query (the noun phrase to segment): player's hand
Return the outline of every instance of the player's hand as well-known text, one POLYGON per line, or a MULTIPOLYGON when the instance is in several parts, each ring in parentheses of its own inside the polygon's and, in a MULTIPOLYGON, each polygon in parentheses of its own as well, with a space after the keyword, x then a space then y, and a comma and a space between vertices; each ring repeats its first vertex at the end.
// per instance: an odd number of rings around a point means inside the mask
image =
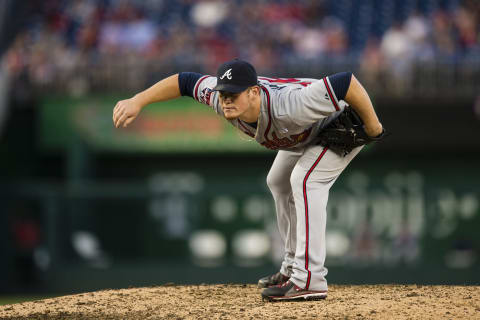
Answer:
POLYGON ((142 108, 141 104, 136 101, 135 97, 128 99, 119 101, 116 105, 113 110, 113 122, 115 127, 118 128, 123 127, 127 127, 138 115, 142 108))

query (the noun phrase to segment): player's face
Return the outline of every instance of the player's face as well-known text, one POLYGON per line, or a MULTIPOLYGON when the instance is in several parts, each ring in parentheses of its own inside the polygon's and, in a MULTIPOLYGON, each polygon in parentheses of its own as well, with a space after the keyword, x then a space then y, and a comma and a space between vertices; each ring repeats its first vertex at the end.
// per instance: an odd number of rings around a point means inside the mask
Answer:
POLYGON ((250 91, 253 88, 249 88, 244 91, 239 93, 232 93, 221 91, 219 97, 222 109, 224 113, 225 118, 229 120, 237 119, 244 114, 251 108, 252 102, 250 91))

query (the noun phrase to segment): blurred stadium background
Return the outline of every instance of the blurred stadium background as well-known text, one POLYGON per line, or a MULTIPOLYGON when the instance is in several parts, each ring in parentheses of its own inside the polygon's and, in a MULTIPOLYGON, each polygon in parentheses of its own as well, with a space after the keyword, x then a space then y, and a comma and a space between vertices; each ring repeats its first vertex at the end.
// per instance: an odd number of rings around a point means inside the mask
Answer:
POLYGON ((335 185, 330 194, 327 241, 330 283, 395 283, 480 284, 480 2, 455 0, 315 0, 284 1, 262 0, 118 0, 26 1, 4 0, 0 2, 0 294, 53 294, 166 283, 206 283, 251 282, 277 269, 282 254, 277 233, 273 201, 264 182, 275 153, 263 149, 236 132, 207 108, 184 98, 148 108, 129 130, 113 130, 110 113, 116 101, 123 99, 173 73, 191 71, 213 74, 221 62, 238 56, 253 63, 261 76, 318 77, 346 70, 353 71, 370 92, 383 125, 393 133, 384 143, 368 147, 349 167, 335 185))

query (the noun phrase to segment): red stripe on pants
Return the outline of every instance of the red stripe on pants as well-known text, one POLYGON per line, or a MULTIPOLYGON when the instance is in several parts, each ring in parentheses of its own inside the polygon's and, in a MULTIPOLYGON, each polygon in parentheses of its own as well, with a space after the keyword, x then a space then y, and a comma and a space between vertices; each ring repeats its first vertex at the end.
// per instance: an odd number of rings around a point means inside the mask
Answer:
POLYGON ((305 210, 306 226, 306 240, 305 263, 305 270, 306 268, 308 274, 307 279, 305 290, 308 290, 310 283, 311 276, 311 272, 308 270, 309 260, 308 252, 309 246, 309 214, 307 194, 306 185, 308 178, 328 149, 329 148, 325 147, 315 162, 309 170, 306 175, 303 181, 303 190, 305 210))

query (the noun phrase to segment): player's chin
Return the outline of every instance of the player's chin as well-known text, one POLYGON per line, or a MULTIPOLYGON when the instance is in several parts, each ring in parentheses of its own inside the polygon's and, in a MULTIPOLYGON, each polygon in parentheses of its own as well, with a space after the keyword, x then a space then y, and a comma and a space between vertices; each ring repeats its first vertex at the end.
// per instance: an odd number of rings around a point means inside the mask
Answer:
POLYGON ((225 112, 224 110, 224 117, 228 120, 234 120, 238 118, 238 114, 233 112, 227 112, 229 111, 225 112))

